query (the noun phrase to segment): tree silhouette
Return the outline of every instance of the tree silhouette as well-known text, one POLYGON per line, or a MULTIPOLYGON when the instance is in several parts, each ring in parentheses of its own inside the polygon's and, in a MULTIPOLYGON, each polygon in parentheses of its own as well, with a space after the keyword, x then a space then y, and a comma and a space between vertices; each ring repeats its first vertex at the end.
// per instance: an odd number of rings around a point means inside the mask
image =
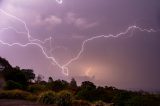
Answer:
POLYGON ((50 84, 50 88, 55 91, 60 91, 68 88, 69 85, 67 81, 61 80, 57 80, 55 81, 50 84))
POLYGON ((80 88, 80 90, 77 94, 77 97, 80 99, 91 101, 95 101, 97 97, 96 92, 96 86, 94 85, 95 84, 89 81, 85 81, 83 82, 82 83, 82 84, 80 88))
POLYGON ((70 87, 72 90, 76 90, 77 88, 77 83, 75 79, 73 78, 72 78, 70 83, 70 87))
POLYGON ((50 83, 54 82, 52 77, 49 77, 48 79, 48 83, 50 83))
POLYGON ((33 71, 34 70, 28 69, 22 69, 21 71, 23 72, 27 80, 27 82, 31 83, 33 79, 34 80, 35 79, 35 75, 33 71))
POLYGON ((0 71, 11 71, 12 69, 12 67, 7 60, 1 57, 0 58, 0 71))
MULTIPOLYGON (((33 70, 29 69, 22 69, 21 71, 20 67, 16 66, 17 67, 12 67, 6 59, 0 57, 0 73, 2 77, 3 75, 3 79, 4 78, 7 83, 8 81, 7 85, 9 88, 13 88, 8 84, 11 84, 13 86, 15 85, 16 86, 19 88, 18 86, 22 86, 21 88, 25 88, 28 84, 32 80, 35 78, 35 74, 34 74, 33 70)), ((15 88, 16 88, 16 87, 12 87, 15 88)))

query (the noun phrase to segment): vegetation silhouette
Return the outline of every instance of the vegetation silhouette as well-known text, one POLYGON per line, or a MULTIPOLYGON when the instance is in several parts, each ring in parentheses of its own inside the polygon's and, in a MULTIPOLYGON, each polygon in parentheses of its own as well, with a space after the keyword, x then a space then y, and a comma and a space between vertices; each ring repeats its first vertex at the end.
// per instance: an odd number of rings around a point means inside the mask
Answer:
POLYGON ((110 87, 106 86, 105 87, 97 86, 92 82, 88 81, 84 81, 80 86, 78 86, 76 81, 73 77, 70 82, 65 81, 60 79, 54 81, 52 77, 48 77, 48 81, 44 81, 42 75, 38 75, 37 77, 32 69, 21 69, 20 67, 16 66, 17 67, 12 67, 7 60, 1 57, 0 58, 0 89, 1 87, 0 94, 0 99, 20 99, 32 101, 38 101, 39 103, 46 104, 54 104, 57 106, 160 106, 160 94, 152 94, 147 92, 141 91, 130 91, 118 89, 114 87, 110 87))

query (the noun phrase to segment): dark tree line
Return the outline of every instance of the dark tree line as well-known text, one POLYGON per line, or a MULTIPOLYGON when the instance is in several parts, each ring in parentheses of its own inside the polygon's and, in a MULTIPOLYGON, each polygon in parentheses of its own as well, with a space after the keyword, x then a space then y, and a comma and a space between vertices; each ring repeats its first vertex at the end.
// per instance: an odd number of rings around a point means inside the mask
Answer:
POLYGON ((92 102, 98 101, 102 101, 106 103, 114 103, 115 106, 160 106, 160 95, 158 94, 149 94, 151 93, 141 91, 137 92, 129 91, 125 90, 121 90, 114 87, 107 87, 109 86, 102 87, 98 86, 98 87, 93 83, 89 81, 85 81, 79 86, 78 86, 76 81, 73 77, 71 81, 72 82, 68 82, 63 80, 53 80, 52 76, 48 78, 48 81, 44 81, 41 75, 36 78, 34 73, 33 70, 29 69, 21 69, 18 67, 12 67, 6 59, 0 57, 0 76, 3 77, 6 83, 5 85, 5 89, 20 89, 36 94, 40 92, 48 91, 52 91, 59 92, 65 90, 72 92, 73 95, 76 100, 82 100, 92 102))

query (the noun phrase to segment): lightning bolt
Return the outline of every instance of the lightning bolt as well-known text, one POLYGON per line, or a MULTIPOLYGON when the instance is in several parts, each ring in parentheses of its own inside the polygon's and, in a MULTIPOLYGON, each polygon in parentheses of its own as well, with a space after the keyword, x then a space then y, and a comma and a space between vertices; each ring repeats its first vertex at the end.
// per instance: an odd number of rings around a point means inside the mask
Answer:
POLYGON ((129 33, 130 32, 134 32, 132 31, 138 30, 144 32, 148 32, 149 33, 154 32, 158 32, 156 30, 152 29, 143 29, 137 26, 133 25, 134 26, 130 26, 123 32, 121 32, 115 35, 111 34, 107 35, 101 35, 92 37, 85 40, 83 42, 81 46, 81 48, 79 52, 76 57, 73 58, 64 65, 62 66, 67 67, 68 66, 73 62, 79 59, 79 58, 84 51, 85 47, 86 44, 90 41, 92 41, 96 39, 103 38, 117 38, 123 35, 125 35, 129 33))
POLYGON ((19 32, 14 28, 10 27, 1 29, 1 31, 7 30, 10 29, 16 31, 17 33, 21 33, 26 34, 28 39, 29 43, 23 44, 15 42, 17 43, 13 43, 11 44, 6 42, 5 42, 1 40, 0 41, 1 44, 6 45, 12 47, 10 46, 15 46, 17 45, 23 47, 30 46, 28 45, 33 45, 39 47, 44 55, 47 59, 51 59, 53 63, 57 65, 61 70, 62 68, 62 71, 64 75, 68 75, 68 69, 62 66, 58 63, 54 57, 50 56, 47 54, 45 48, 40 44, 43 43, 43 45, 46 41, 51 40, 51 37, 47 39, 44 41, 42 41, 38 39, 33 38, 30 34, 29 28, 28 27, 26 23, 21 19, 13 15, 8 13, 5 11, 1 9, 0 8, 0 12, 1 12, 7 16, 8 16, 18 21, 24 25, 26 32, 19 32))
MULTIPOLYGON (((42 41, 38 39, 33 38, 30 33, 30 31, 26 23, 21 19, 13 15, 8 13, 5 11, 1 9, 0 8, 0 12, 1 12, 7 16, 12 18, 13 19, 14 19, 23 24, 25 29, 25 32, 20 32, 14 28, 12 27, 2 28, 0 31, 12 30, 16 32, 16 33, 23 34, 27 35, 28 41, 30 43, 23 44, 16 42, 11 44, 3 41, 1 39, 0 42, 1 44, 6 45, 11 47, 14 46, 26 47, 30 45, 32 46, 36 46, 36 47, 40 48, 44 56, 48 59, 52 61, 51 64, 54 65, 55 65, 61 69, 63 74, 67 76, 69 75, 69 70, 68 66, 75 61, 79 59, 83 52, 84 52, 85 46, 87 43, 96 39, 105 38, 118 38, 122 36, 122 35, 126 35, 130 33, 131 31, 132 35, 134 31, 137 30, 141 31, 142 32, 146 32, 150 33, 157 32, 156 30, 152 29, 144 29, 135 25, 130 26, 124 31, 114 35, 113 34, 105 35, 101 35, 92 37, 87 39, 82 42, 81 48, 76 56, 68 61, 68 62, 62 65, 57 61, 53 55, 48 55, 45 48, 42 44, 43 44, 49 41, 51 42, 52 38, 53 37, 50 37, 46 39, 43 41, 42 41)), ((55 0, 59 3, 62 3, 62 0, 55 0)), ((49 50, 51 51, 54 49, 49 50)), ((50 47, 52 47, 51 44, 50 47)))

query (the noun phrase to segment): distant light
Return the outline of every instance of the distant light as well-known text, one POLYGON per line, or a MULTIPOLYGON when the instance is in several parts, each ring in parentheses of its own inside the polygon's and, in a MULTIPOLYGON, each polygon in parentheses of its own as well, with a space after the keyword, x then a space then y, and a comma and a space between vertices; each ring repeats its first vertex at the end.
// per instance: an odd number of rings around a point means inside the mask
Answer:
POLYGON ((85 75, 89 77, 90 75, 91 77, 90 73, 91 75, 92 68, 90 67, 86 70, 85 75))

